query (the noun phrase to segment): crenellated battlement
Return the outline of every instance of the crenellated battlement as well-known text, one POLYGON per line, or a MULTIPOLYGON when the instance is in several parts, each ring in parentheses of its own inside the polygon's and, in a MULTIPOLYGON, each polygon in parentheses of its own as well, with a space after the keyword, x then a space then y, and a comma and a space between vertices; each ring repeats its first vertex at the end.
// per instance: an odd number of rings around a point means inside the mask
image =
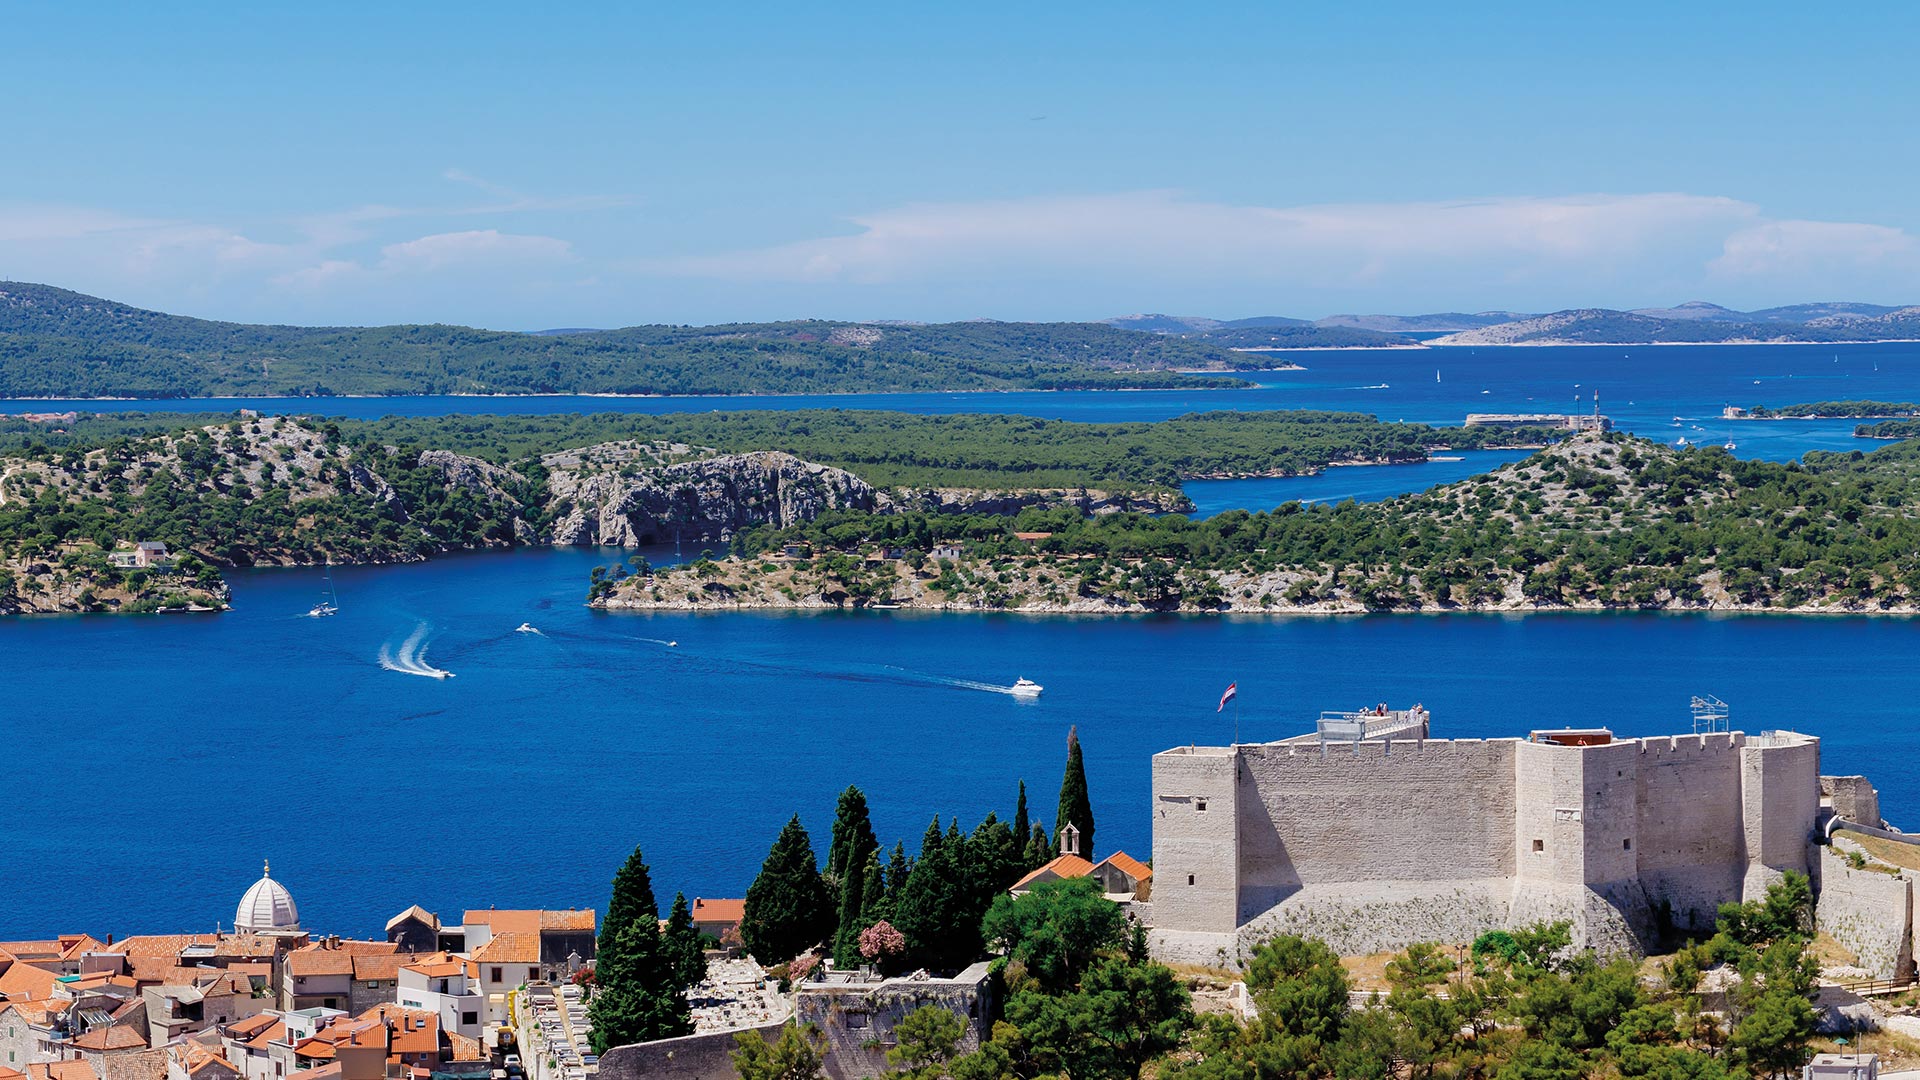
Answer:
POLYGON ((1370 895, 1503 897, 1513 926, 1546 912, 1571 913, 1585 933, 1617 942, 1622 927, 1651 934, 1657 916, 1680 928, 1710 929, 1718 904, 1757 896, 1785 870, 1806 871, 1805 842, 1819 810, 1818 739, 1788 732, 1709 731, 1623 739, 1602 727, 1541 729, 1524 738, 1401 738, 1388 724, 1373 738, 1352 719, 1401 713, 1347 713, 1307 735, 1279 741, 1170 750, 1154 758, 1156 931, 1225 936, 1298 905, 1354 902, 1354 920, 1375 944, 1425 939, 1419 926, 1395 927, 1392 913, 1371 911, 1361 899, 1370 895))

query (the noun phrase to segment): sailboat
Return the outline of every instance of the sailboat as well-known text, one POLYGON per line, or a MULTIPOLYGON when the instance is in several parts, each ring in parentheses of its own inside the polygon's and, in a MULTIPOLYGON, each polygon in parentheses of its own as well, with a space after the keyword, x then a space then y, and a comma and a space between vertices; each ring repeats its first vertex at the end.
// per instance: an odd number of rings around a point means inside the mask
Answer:
POLYGON ((317 618, 331 616, 338 613, 335 593, 331 577, 330 562, 325 572, 326 588, 326 593, 323 599, 309 610, 306 617, 317 618))
POLYGON ((1441 383, 1441 375, 1440 371, 1436 368, 1436 383, 1441 383))

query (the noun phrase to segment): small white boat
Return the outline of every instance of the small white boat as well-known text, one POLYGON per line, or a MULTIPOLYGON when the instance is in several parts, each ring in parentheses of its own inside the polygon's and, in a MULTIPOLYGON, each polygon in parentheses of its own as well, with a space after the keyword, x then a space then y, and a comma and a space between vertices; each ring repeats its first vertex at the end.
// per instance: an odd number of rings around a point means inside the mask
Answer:
POLYGON ((453 678, 455 673, 442 670, 435 670, 428 673, 434 678, 443 680, 453 678))
POLYGON ((1684 448, 1690 445, 1688 440, 1685 436, 1681 436, 1673 445, 1677 448, 1684 448))
POLYGON ((317 618, 331 616, 338 613, 338 608, 330 602, 323 601, 309 610, 306 617, 317 618))
POLYGON ((516 632, 521 633, 540 633, 537 629, 528 622, 524 622, 516 628, 516 632))
POLYGON ((1024 677, 1019 677, 1009 690, 1013 695, 1021 697, 1038 697, 1044 689, 1041 685, 1024 677))
POLYGON ((667 642, 667 647, 677 647, 677 640, 671 640, 667 642))
POLYGON ((1725 443, 1723 448, 1728 451, 1731 452, 1737 449, 1737 444, 1731 439, 1725 443))

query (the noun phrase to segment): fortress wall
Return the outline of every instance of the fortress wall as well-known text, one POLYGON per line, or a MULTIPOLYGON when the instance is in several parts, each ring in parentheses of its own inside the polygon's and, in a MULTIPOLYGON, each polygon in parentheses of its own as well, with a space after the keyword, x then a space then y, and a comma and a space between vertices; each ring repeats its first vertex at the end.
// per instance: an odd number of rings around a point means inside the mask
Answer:
POLYGON ((1651 903, 1665 911, 1677 928, 1702 931, 1712 929, 1720 903, 1740 900, 1745 867, 1741 757, 1735 736, 1724 733, 1642 739, 1639 743, 1639 835, 1635 842, 1639 875, 1651 903))
POLYGON ((1877 828, 1882 824, 1878 793, 1865 776, 1820 776, 1819 781, 1822 796, 1830 798, 1834 813, 1844 819, 1877 828))
MULTIPOLYGON (((1913 969, 1912 885, 1906 874, 1894 876, 1874 870, 1854 870, 1833 847, 1822 847, 1819 856, 1822 885, 1816 906, 1816 928, 1829 934, 1858 958, 1859 964, 1878 978, 1891 978, 1909 974, 1913 969)), ((1844 833, 1835 844, 1844 844, 1844 833)))
POLYGON ((1521 741, 1516 744, 1514 787, 1516 795, 1509 842, 1514 853, 1515 876, 1521 880, 1572 885, 1585 885, 1585 783, 1582 755, 1587 749, 1521 741))
POLYGON ((1743 889, 1746 900, 1763 898, 1766 886, 1779 880, 1784 871, 1809 872, 1808 853, 1820 808, 1819 749, 1817 738, 1787 734, 1770 740, 1750 739, 1741 747, 1743 816, 1748 866, 1743 889))
MULTIPOLYGON (((1513 759, 1515 740, 1411 740, 1322 747, 1315 745, 1242 746, 1241 919, 1253 918, 1305 886, 1360 881, 1455 881, 1505 878, 1512 873, 1513 759)), ((1156 867, 1156 900, 1161 896, 1156 867)))
POLYGON ((1639 787, 1640 745, 1634 742, 1618 742, 1580 750, 1584 837, 1583 855, 1584 881, 1593 886, 1638 882, 1639 787))
POLYGON ((1240 862, 1238 832, 1252 822, 1239 822, 1237 753, 1228 747, 1170 750, 1154 756, 1152 768, 1153 814, 1154 915, 1157 929, 1230 934, 1239 926, 1240 862))

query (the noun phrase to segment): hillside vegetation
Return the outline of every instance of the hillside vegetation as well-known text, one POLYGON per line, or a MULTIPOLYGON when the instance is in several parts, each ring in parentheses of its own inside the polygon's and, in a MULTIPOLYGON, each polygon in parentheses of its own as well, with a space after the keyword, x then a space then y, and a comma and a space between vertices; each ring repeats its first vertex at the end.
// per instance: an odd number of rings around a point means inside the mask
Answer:
POLYGON ((1585 434, 1485 476, 1372 505, 1286 505, 1267 513, 1230 512, 1204 521, 1126 514, 1092 518, 1055 511, 1027 511, 1014 518, 828 515, 795 530, 749 532, 734 539, 735 558, 598 588, 606 606, 803 606, 880 601, 917 606, 1078 611, 1632 608, 1920 611, 1920 520, 1914 516, 1920 445, 1905 442, 1871 455, 1811 454, 1806 465, 1742 461, 1716 448, 1678 452, 1629 436, 1585 434), (801 564, 756 558, 792 543, 818 549, 801 564), (905 560, 864 560, 859 554, 902 546, 905 560), (923 557, 944 544, 960 549, 941 562, 923 557))
POLYGON ((1906 307, 1872 315, 1845 313, 1818 316, 1802 322, 1758 317, 1741 318, 1741 313, 1727 312, 1733 319, 1700 317, 1696 312, 1673 317, 1671 312, 1651 314, 1603 309, 1572 309, 1454 333, 1431 340, 1429 345, 1596 344, 1696 343, 1837 343, 1920 339, 1920 307, 1906 307))
POLYGON ((931 325, 878 325, 809 321, 695 327, 649 326, 575 333, 521 334, 442 325, 406 325, 365 328, 250 325, 187 318, 144 310, 47 286, 0 282, 0 397, 167 397, 373 394, 528 394, 532 393, 706 395, 999 389, 1149 388, 1244 384, 1178 373, 1187 370, 1226 371, 1259 368, 1260 360, 1210 343, 1123 331, 1103 324, 974 322, 931 325))
MULTIPOLYGON (((1080 424, 1000 416, 931 416, 824 410, 643 416, 442 417, 365 422, 228 415, 181 430, 177 415, 80 414, 54 425, 16 420, 0 425, 0 565, 14 568, 0 589, 0 612, 21 582, 33 610, 94 607, 79 596, 87 588, 106 606, 133 577, 107 565, 110 550, 138 541, 157 541, 208 566, 413 561, 451 550, 547 543, 645 543, 669 536, 702 542, 851 505, 902 513, 909 507, 954 512, 1068 505, 1081 512, 1140 506, 1176 509, 1187 505, 1176 484, 1191 475, 1290 474, 1341 461, 1408 461, 1464 433, 1341 413, 1199 414, 1156 424, 1080 424)), ((1476 443, 1524 435, 1489 431, 1465 434, 1476 443)), ((194 573, 217 588, 217 572, 194 573)))

